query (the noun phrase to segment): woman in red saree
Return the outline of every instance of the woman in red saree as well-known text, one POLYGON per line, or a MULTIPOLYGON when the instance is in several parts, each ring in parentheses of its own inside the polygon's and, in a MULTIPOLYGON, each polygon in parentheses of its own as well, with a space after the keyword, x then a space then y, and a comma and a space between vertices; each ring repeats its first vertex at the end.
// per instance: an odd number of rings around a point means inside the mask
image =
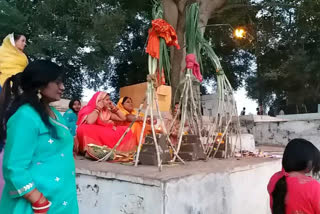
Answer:
MULTIPOLYGON (((124 126, 116 126, 114 122, 119 121, 124 121, 126 118, 120 110, 117 107, 113 105, 108 94, 105 92, 98 92, 94 94, 94 95, 86 106, 81 109, 78 115, 77 127, 77 138, 79 142, 79 152, 83 154, 87 152, 88 144, 93 144, 99 146, 105 146, 108 148, 112 149, 116 144, 128 127, 124 126)), ((131 131, 129 131, 116 149, 116 155, 122 155, 127 156, 134 153, 136 150, 136 142, 133 136, 131 131)))

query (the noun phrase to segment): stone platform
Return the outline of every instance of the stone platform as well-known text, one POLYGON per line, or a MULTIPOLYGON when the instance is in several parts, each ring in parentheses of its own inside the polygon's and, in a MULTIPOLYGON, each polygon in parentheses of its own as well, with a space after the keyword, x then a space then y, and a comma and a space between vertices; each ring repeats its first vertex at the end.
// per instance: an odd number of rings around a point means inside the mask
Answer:
MULTIPOLYGON (((269 214, 269 198, 266 190, 268 181, 272 174, 281 169, 281 160, 270 158, 250 158, 219 160, 217 159, 206 161, 187 162, 186 165, 178 164, 164 166, 162 172, 159 172, 157 168, 152 166, 129 166, 116 163, 99 163, 81 158, 76 161, 77 173, 77 186, 79 205, 81 214, 258 214, 269 214)), ((268 147, 265 151, 269 151, 281 153, 284 149, 279 147, 273 148, 268 147)))

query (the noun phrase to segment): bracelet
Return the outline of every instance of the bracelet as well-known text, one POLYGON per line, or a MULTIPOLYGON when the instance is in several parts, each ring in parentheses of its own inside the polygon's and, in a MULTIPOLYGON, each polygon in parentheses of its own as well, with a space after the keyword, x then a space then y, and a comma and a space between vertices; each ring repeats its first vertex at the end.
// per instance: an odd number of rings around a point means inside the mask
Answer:
POLYGON ((35 214, 42 213, 46 213, 49 209, 52 203, 50 201, 46 201, 48 202, 47 205, 40 207, 32 207, 33 210, 35 214))
POLYGON ((46 203, 46 205, 40 207, 36 207, 32 206, 33 211, 34 210, 38 210, 37 211, 39 210, 46 209, 50 207, 52 203, 51 202, 47 200, 46 203))

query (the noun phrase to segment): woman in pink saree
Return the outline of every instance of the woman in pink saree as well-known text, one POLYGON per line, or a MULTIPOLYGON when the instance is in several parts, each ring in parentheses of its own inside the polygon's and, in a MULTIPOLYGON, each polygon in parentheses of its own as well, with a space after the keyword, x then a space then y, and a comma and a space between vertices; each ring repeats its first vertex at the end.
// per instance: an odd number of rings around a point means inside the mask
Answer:
MULTIPOLYGON (((126 126, 116 126, 114 122, 119 121, 123 121, 127 118, 123 114, 110 100, 110 96, 105 92, 98 92, 94 94, 94 95, 86 106, 81 109, 78 115, 77 127, 77 138, 79 143, 78 148, 79 152, 83 154, 87 152, 88 146, 89 144, 93 144, 99 146, 104 146, 111 149, 115 146, 127 128, 126 126)), ((131 131, 129 131, 116 149, 116 154, 122 156, 126 157, 130 156, 135 153, 136 149, 136 142, 134 137, 131 131)))

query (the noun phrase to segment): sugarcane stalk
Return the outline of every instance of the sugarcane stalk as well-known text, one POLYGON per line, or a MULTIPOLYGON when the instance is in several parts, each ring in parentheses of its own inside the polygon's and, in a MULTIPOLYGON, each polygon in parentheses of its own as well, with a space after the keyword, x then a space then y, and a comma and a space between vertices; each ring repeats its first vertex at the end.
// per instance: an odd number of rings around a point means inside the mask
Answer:
POLYGON ((195 114, 196 124, 197 124, 195 128, 198 128, 198 132, 200 139, 201 145, 204 152, 205 148, 201 139, 201 131, 200 124, 196 108, 197 108, 195 103, 193 94, 192 85, 191 74, 191 70, 189 69, 187 69, 187 71, 190 75, 189 76, 189 88, 191 89, 190 92, 190 96, 192 104, 191 109, 193 108, 194 111, 196 115, 195 114))
POLYGON ((214 158, 219 149, 221 142, 226 133, 228 129, 229 124, 230 126, 231 121, 232 120, 230 120, 227 125, 227 127, 226 127, 224 132, 222 136, 220 141, 219 142, 216 150, 214 154, 213 153, 213 158, 214 158))
POLYGON ((156 102, 156 108, 158 113, 162 128, 164 132, 167 136, 165 137, 168 139, 166 139, 169 143, 173 151, 174 155, 176 155, 179 160, 184 164, 186 163, 183 160, 178 154, 172 143, 170 138, 170 134, 168 133, 162 117, 159 106, 158 102, 158 98, 156 93, 155 95, 156 102))
POLYGON ((144 117, 142 130, 140 136, 139 140, 138 149, 135 162, 135 166, 138 166, 140 153, 141 151, 142 142, 145 129, 146 125, 147 118, 147 114, 149 113, 150 108, 148 104, 148 99, 147 102, 147 106, 144 117))
MULTIPOLYGON (((179 133, 179 138, 177 150, 177 154, 179 153, 181 145, 183 133, 185 124, 186 116, 187 107, 188 93, 185 93, 184 96, 185 99, 184 100, 182 112, 182 117, 181 117, 179 133)), ((188 92, 189 87, 187 83, 186 85, 186 90, 184 91, 188 92)), ((173 161, 173 163, 176 159, 176 156, 174 156, 173 161)))

